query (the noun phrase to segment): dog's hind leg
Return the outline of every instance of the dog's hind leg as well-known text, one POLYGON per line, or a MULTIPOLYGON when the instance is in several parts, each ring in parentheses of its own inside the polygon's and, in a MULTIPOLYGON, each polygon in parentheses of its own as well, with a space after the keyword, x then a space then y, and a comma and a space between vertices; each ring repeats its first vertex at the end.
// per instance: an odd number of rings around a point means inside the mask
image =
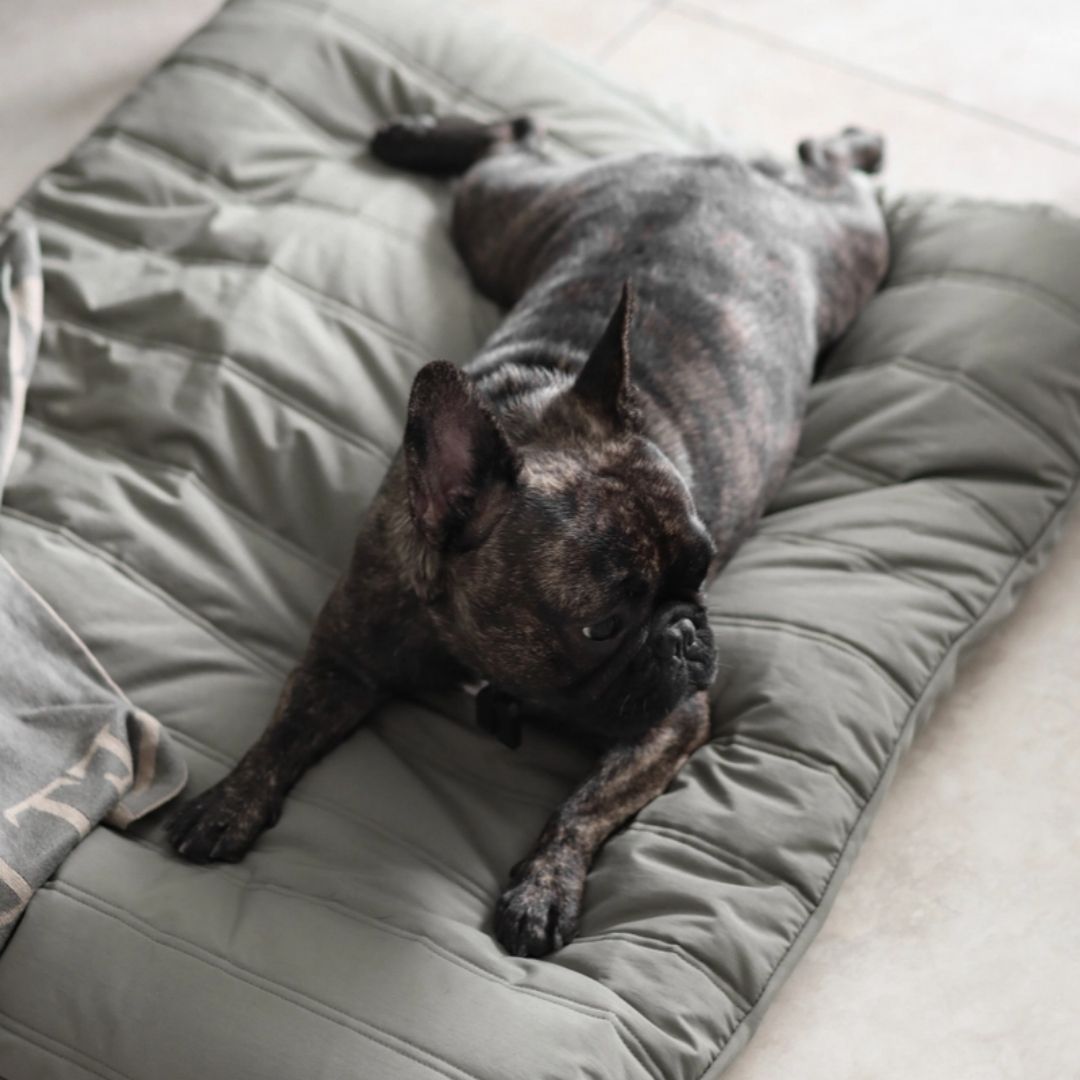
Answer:
POLYGON ((537 132, 534 122, 528 116, 490 123, 457 117, 436 118, 432 114, 400 118, 380 127, 373 136, 370 146, 373 155, 384 163, 406 170, 432 176, 449 177, 461 175, 481 160, 498 153, 525 148, 532 142, 537 132))
POLYGON ((373 155, 383 162, 410 171, 443 178, 462 177, 455 190, 452 229, 455 245, 480 290, 496 303, 510 307, 525 288, 532 248, 547 234, 555 209, 550 207, 537 219, 533 213, 538 198, 573 175, 582 166, 549 162, 539 148, 541 128, 527 116, 490 123, 458 118, 426 117, 403 118, 378 129, 370 145, 373 155))
POLYGON ((803 139, 798 145, 798 156, 807 170, 838 178, 852 169, 866 173, 876 173, 881 170, 884 159, 884 140, 879 134, 854 127, 847 127, 839 135, 803 139))
POLYGON ((800 197, 803 207, 801 231, 804 245, 816 260, 818 278, 825 286, 819 312, 819 342, 822 347, 835 339, 852 321, 881 282, 888 265, 889 240, 884 217, 872 183, 865 174, 878 172, 884 163, 884 139, 875 133, 851 127, 831 137, 805 139, 798 144, 799 163, 779 181, 800 197))
POLYGON ((783 160, 770 155, 761 155, 750 158, 749 164, 756 171, 796 192, 818 199, 823 197, 833 201, 839 196, 857 196, 859 191, 870 190, 863 184, 853 182, 855 173, 879 173, 884 163, 884 139, 880 134, 849 126, 837 135, 806 138, 797 143, 797 161, 783 160))

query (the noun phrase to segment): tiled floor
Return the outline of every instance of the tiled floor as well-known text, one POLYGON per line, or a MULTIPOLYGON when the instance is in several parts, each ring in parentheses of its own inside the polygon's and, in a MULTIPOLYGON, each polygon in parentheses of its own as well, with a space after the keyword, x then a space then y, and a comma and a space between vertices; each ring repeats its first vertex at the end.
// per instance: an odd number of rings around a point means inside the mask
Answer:
POLYGON ((807 135, 857 123, 884 131, 890 143, 887 183, 900 188, 924 187, 1015 199, 1049 200, 1080 211, 1080 5, 1074 0, 1030 0, 1026 3, 923 0, 832 0, 818 5, 796 0, 550 0, 466 0, 512 24, 586 57, 621 79, 661 97, 680 100, 721 128, 731 129, 781 150, 807 135))

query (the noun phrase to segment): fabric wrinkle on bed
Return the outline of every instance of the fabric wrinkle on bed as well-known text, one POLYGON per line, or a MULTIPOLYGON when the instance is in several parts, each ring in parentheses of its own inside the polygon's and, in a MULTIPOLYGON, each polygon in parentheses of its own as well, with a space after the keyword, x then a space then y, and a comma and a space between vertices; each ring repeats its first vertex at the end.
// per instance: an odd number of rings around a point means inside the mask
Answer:
MULTIPOLYGON (((0 557, 0 907, 0 951, 38 887, 52 875, 73 847, 102 819, 122 828, 163 805, 185 786, 186 766, 156 719, 133 706, 63 619, 0 557)), ((19 444, 26 395, 36 360, 43 315, 40 255, 34 222, 24 210, 0 217, 0 497, 19 444)))
MULTIPOLYGON (((895 257, 884 289, 823 364, 792 476, 709 598, 722 669, 715 690, 716 735, 662 796, 608 844, 590 876, 580 939, 543 962, 506 957, 491 937, 491 910, 508 871, 588 763, 582 753, 531 731, 517 753, 476 731, 468 695, 394 703, 299 783, 278 826, 237 866, 192 867, 169 855, 158 820, 92 833, 30 904, 0 961, 0 1071, 6 1080, 354 1077, 501 1080, 574 1077, 691 1080, 718 1075, 748 1037, 760 1013, 821 922, 902 753, 971 642, 1002 617, 1043 559, 1075 495, 1080 455, 1080 223, 1052 211, 912 196, 887 201, 895 257)), ((187 755, 193 791, 219 779, 262 727, 398 441, 411 377, 428 358, 466 359, 497 324, 500 312, 474 292, 448 240, 449 188, 384 170, 365 152, 367 136, 389 116, 426 111, 542 116, 555 154, 568 157, 657 148, 707 151, 711 134, 476 16, 422 0, 235 0, 25 197, 42 233, 47 306, 41 356, 0 528, 0 550, 80 634, 134 702, 166 723, 187 755)))

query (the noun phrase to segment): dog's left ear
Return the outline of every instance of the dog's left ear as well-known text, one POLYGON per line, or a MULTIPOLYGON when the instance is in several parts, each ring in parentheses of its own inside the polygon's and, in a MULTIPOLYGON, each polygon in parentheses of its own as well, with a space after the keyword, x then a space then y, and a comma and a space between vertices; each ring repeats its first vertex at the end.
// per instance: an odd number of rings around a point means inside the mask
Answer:
POLYGON ((623 286, 619 302, 603 334, 593 349, 574 385, 574 392, 593 412, 609 422, 618 430, 632 429, 639 423, 639 414, 634 398, 630 372, 631 358, 630 338, 636 310, 636 300, 632 284, 627 280, 623 286))

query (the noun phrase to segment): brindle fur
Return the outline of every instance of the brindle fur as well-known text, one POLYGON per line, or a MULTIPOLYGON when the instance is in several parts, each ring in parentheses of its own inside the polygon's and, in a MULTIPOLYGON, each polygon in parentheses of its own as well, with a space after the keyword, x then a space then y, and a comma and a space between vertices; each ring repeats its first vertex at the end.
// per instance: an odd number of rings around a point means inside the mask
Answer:
POLYGON ((864 176, 880 163, 881 139, 855 130, 801 144, 799 165, 733 157, 647 154, 576 165, 553 165, 539 156, 528 120, 491 125, 426 119, 388 125, 372 144, 382 161, 434 175, 465 174, 457 191, 452 231, 477 286, 511 310, 501 327, 462 372, 443 362, 428 364, 413 383, 403 444, 361 528, 350 566, 326 603, 267 730, 227 778, 180 810, 168 829, 177 852, 194 861, 239 859, 278 816, 286 793, 307 767, 347 736, 390 693, 488 680, 478 710, 488 729, 515 743, 520 713, 589 738, 602 748, 596 769, 554 815, 496 905, 495 935, 512 954, 540 956, 568 942, 576 930, 586 871, 607 836, 660 792, 708 733, 707 689, 716 660, 700 591, 753 526, 790 463, 816 355, 847 326, 884 276, 888 250, 882 216, 864 176), (607 641, 589 640, 581 629, 600 624, 614 611, 623 627, 607 641))

